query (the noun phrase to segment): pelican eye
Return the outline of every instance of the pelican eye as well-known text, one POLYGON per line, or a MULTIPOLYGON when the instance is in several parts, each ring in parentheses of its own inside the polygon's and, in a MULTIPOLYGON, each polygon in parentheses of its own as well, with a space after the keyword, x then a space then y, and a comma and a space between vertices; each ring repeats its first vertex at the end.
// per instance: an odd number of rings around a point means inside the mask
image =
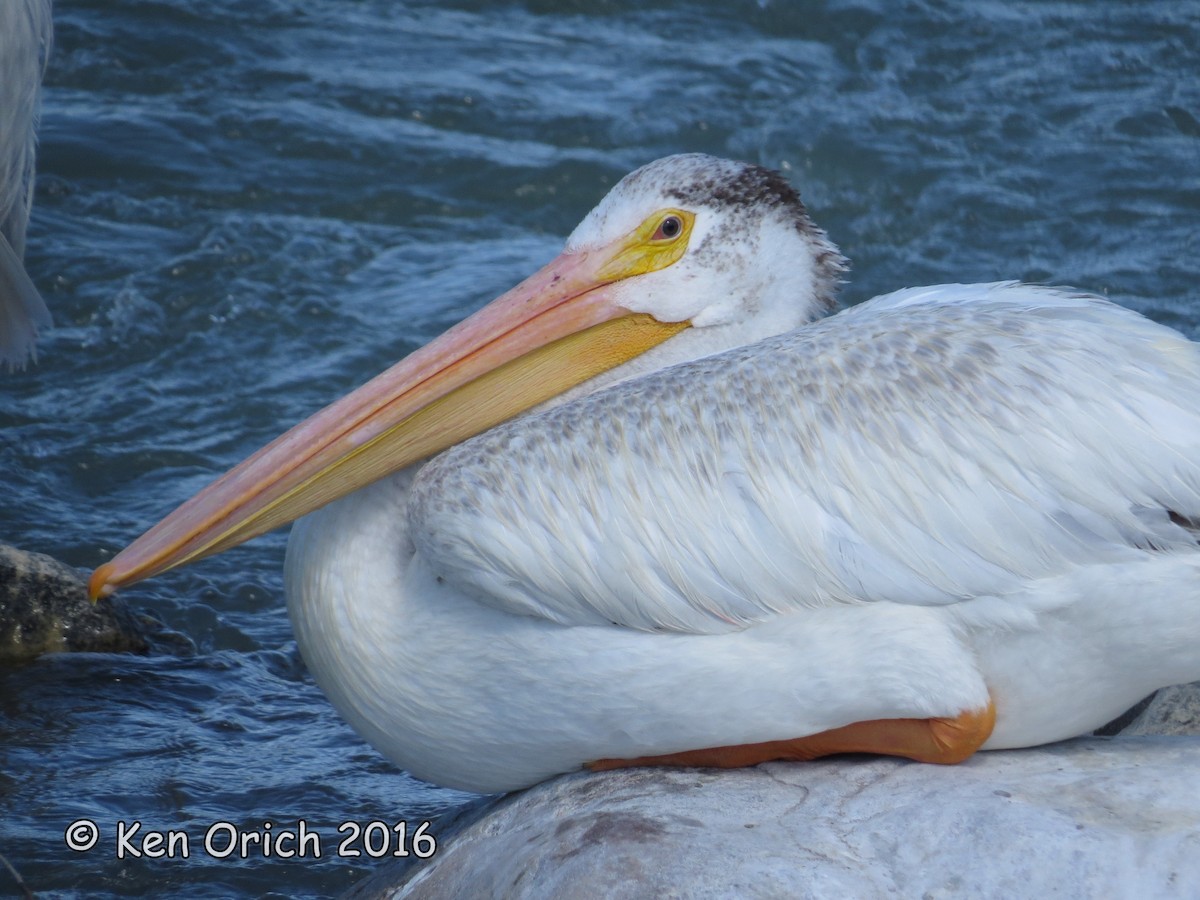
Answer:
POLYGON ((668 241, 673 240, 679 236, 683 231, 684 225, 683 221, 679 215, 673 213, 665 216, 659 224, 656 231, 650 239, 654 241, 668 241))
POLYGON ((663 269, 677 262, 686 254, 696 215, 688 210, 674 208, 658 210, 644 219, 641 224, 618 242, 614 257, 598 273, 605 278, 620 279, 663 269))

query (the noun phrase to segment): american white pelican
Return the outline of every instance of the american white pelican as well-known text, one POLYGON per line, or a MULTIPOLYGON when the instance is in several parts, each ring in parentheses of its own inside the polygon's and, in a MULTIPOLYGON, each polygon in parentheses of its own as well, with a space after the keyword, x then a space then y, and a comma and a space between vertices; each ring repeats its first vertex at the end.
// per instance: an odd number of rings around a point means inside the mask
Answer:
POLYGON ((22 263, 26 229, 33 197, 38 95, 52 37, 51 0, 3 0, 0 4, 0 367, 19 368, 35 356, 37 329, 51 325, 51 317, 39 293, 27 276, 22 263))
POLYGON ((285 566, 289 609, 306 663, 335 706, 375 747, 423 780, 486 792, 519 788, 560 772, 634 762, 733 765, 859 749, 952 763, 981 748, 1019 747, 1066 738, 1099 726, 1157 687, 1200 677, 1200 351, 1177 332, 1093 296, 1021 284, 951 285, 897 291, 824 319, 844 262, 781 176, 755 166, 690 154, 659 160, 627 176, 573 232, 561 257, 457 327, 285 435, 184 505, 93 575, 94 595, 221 549, 297 517, 285 566))

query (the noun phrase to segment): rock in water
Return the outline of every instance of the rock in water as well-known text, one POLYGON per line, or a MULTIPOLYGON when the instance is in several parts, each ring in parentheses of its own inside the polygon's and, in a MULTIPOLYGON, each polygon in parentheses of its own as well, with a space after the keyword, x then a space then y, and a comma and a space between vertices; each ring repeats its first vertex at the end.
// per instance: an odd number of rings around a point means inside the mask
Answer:
POLYGON ((0 544, 0 664, 25 661, 47 652, 80 651, 114 652, 119 651, 145 652, 148 648, 142 628, 134 615, 123 606, 107 600, 94 604, 88 600, 85 581, 78 572, 50 557, 0 544))
POLYGON ((1155 737, 1083 739, 1027 750, 980 753, 962 765, 945 767, 883 758, 833 759, 808 763, 772 763, 745 770, 644 769, 566 776, 503 799, 454 835, 441 836, 437 855, 399 875, 379 873, 346 895, 355 898, 498 897, 536 898, 651 897, 884 897, 1027 896, 1200 897, 1200 739, 1155 737))

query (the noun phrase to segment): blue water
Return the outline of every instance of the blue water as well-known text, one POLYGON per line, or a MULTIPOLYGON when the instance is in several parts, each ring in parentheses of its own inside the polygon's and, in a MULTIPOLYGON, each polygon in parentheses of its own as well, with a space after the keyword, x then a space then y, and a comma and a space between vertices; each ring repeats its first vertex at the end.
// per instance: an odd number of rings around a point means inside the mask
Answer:
MULTIPOLYGON (((41 131, 40 172, 26 263, 56 317, 33 370, 0 379, 0 539, 91 569, 223 470, 307 414, 407 353, 550 258, 581 215, 627 170, 663 154, 694 149, 783 168, 854 265, 843 296, 850 303, 905 284, 1018 278, 1085 287, 1200 336, 1200 4, 855 2, 563 2, 421 4, 366 0, 60 0, 41 131)), ((191 641, 149 656, 62 655, 0 672, 0 849, 39 896, 334 896, 376 865, 335 854, 340 823, 417 822, 470 798, 419 783, 381 759, 338 719, 306 674, 288 628, 280 579, 283 533, 129 590, 125 599, 191 641), (200 838, 213 822, 283 829, 302 818, 323 838, 321 859, 212 859, 200 838), (116 859, 117 821, 188 833, 189 859, 116 859), (86 854, 66 849, 63 830, 77 818, 96 821, 102 837, 86 854)), ((16 888, 0 868, 0 894, 16 888)))

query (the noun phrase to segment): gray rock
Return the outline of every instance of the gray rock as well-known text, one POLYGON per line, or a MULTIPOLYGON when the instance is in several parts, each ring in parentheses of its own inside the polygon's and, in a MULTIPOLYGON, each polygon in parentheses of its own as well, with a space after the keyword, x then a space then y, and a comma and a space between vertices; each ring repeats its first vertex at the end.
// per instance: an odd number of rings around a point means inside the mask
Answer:
POLYGON ((1145 708, 1121 733, 1130 736, 1155 734, 1166 735, 1200 735, 1200 682, 1164 688, 1156 693, 1145 708))
POLYGON ((85 651, 113 652, 118 651, 145 652, 148 648, 142 623, 120 603, 107 599, 94 604, 88 600, 85 581, 77 571, 50 557, 0 544, 0 663, 23 662, 46 652, 85 651))
POLYGON ((346 896, 358 898, 493 897, 541 898, 658 897, 719 898, 1058 896, 1200 897, 1200 739, 1158 737, 1085 739, 1029 750, 981 753, 959 766, 943 767, 882 758, 842 758, 806 763, 774 763, 744 770, 644 769, 566 776, 497 801, 454 834, 441 833, 434 858, 400 873, 381 871, 346 896))

